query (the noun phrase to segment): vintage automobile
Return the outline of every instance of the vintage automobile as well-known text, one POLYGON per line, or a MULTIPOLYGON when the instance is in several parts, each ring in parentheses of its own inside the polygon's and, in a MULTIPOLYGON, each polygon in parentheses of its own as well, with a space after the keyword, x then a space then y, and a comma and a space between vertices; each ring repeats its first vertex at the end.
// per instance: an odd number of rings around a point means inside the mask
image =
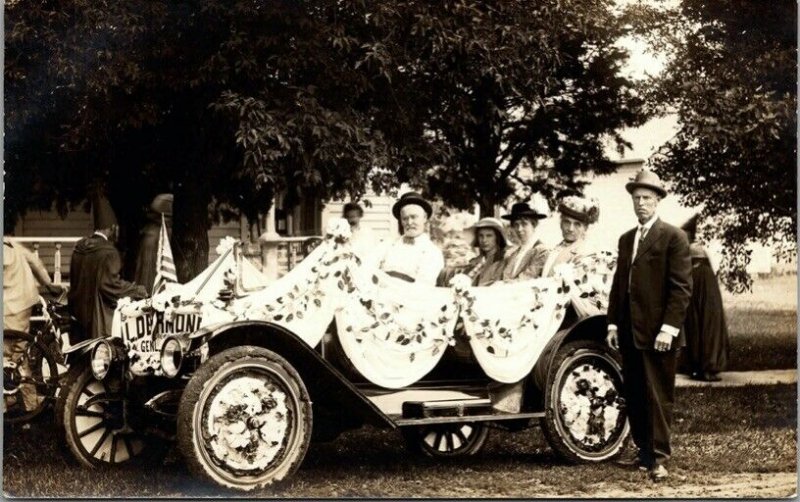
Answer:
POLYGON ((615 264, 613 254, 597 254, 581 264, 562 266, 552 278, 472 288, 466 276, 456 276, 449 287, 428 287, 400 281, 362 263, 350 250, 347 223, 340 219, 330 226, 326 240, 293 270, 270 285, 243 256, 239 243, 221 243, 218 259, 189 284, 175 285, 143 302, 120 301, 115 313, 113 337, 85 341, 69 349, 70 370, 60 391, 56 416, 64 441, 74 458, 87 467, 124 463, 146 457, 175 439, 193 474, 229 489, 250 490, 290 477, 304 459, 310 441, 332 441, 340 432, 366 425, 399 430, 410 449, 435 458, 477 454, 485 443, 490 429, 519 430, 539 424, 552 449, 571 462, 601 462, 612 458, 621 451, 629 431, 622 397, 619 357, 604 344, 606 322, 602 310, 615 264))

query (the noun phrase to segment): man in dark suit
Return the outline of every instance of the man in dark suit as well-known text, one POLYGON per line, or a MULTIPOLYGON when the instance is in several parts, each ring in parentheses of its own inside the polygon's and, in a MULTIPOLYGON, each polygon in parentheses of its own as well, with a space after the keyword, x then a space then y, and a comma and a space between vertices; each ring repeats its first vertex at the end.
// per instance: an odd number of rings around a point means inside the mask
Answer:
POLYGON ((656 173, 643 170, 626 187, 631 196, 639 225, 622 235, 619 241, 618 262, 609 299, 607 343, 622 353, 624 388, 633 440, 638 449, 638 458, 628 463, 648 470, 653 481, 661 481, 669 476, 665 464, 671 455, 670 436, 678 348, 685 346, 685 340, 680 328, 683 324, 691 293, 691 261, 688 240, 683 231, 660 220, 656 212, 658 204, 667 193, 656 173))

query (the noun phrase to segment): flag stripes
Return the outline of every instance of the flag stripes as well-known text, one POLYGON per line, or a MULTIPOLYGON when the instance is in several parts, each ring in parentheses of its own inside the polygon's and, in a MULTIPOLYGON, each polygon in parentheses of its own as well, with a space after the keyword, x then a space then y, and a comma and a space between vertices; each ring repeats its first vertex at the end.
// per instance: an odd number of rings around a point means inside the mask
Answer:
POLYGON ((158 294, 167 283, 177 283, 177 277, 176 270, 167 231, 164 215, 162 213, 162 222, 158 245, 156 265, 156 274, 153 287, 153 294, 158 294))

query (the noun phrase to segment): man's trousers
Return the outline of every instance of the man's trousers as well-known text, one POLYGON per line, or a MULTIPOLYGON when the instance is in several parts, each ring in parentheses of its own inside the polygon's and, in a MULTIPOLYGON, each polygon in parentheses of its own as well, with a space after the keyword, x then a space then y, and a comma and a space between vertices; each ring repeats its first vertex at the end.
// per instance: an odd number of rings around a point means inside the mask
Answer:
POLYGON ((640 460, 648 467, 666 463, 671 454, 670 435, 674 401, 674 392, 678 350, 674 348, 665 352, 658 352, 653 349, 643 350, 635 348, 630 337, 623 341, 621 332, 620 347, 623 359, 624 392, 632 435, 634 442, 639 449, 640 460))

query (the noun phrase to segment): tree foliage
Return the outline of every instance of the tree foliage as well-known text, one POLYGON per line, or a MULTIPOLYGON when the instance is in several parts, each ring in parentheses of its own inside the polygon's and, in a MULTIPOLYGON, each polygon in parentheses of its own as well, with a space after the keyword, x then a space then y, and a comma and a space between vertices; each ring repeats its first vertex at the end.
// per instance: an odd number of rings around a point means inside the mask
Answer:
POLYGON ((620 75, 628 54, 618 46, 618 39, 627 31, 622 19, 614 14, 612 1, 483 2, 474 0, 426 3, 400 2, 382 4, 373 23, 387 32, 372 50, 383 55, 379 60, 392 80, 394 92, 412 104, 417 117, 411 120, 423 126, 421 133, 436 148, 432 168, 396 172, 400 179, 414 181, 455 207, 470 208, 477 201, 485 213, 514 195, 540 191, 551 196, 561 189, 581 187, 575 176, 590 169, 603 173, 614 169, 604 154, 604 143, 609 137, 623 145, 617 130, 643 122, 642 100, 634 83, 620 75))
POLYGON ((267 211, 275 193, 285 193, 289 205, 303 198, 359 197, 368 189, 388 191, 407 181, 457 207, 469 207, 477 200, 486 211, 505 200, 521 186, 553 194, 558 188, 579 186, 575 174, 590 168, 603 172, 614 168, 603 156, 602 141, 621 127, 642 121, 642 101, 632 83, 618 75, 626 55, 615 43, 626 27, 612 12, 610 0, 551 0, 489 4, 473 0, 426 3, 409 1, 367 3, 355 0, 281 1, 251 0, 133 0, 112 3, 81 0, 38 1, 10 3, 6 6, 6 212, 12 218, 31 207, 48 208, 54 202, 63 213, 85 199, 88 191, 104 185, 132 244, 143 217, 143 209, 156 192, 175 192, 173 243, 180 278, 185 279, 205 267, 208 248, 206 233, 216 207, 233 207, 251 218, 267 211))
POLYGON ((664 111, 678 114, 679 131, 654 159, 656 171, 672 183, 684 204, 702 207, 708 223, 707 234, 722 241, 724 248, 723 279, 731 289, 742 290, 750 284, 745 268, 750 258, 747 243, 758 242, 774 248, 781 259, 796 256, 795 235, 797 226, 796 197, 796 67, 797 5, 792 0, 710 2, 698 0, 682 0, 677 8, 652 16, 650 27, 669 56, 668 64, 657 80, 651 100, 663 106, 664 111))

